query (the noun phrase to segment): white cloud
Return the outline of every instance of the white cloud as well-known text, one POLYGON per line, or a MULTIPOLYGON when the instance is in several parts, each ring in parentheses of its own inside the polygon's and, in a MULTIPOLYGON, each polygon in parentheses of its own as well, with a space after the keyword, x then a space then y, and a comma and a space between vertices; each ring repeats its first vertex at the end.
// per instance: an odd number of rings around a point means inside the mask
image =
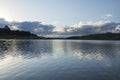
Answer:
POLYGON ((41 35, 43 35, 52 34, 55 27, 56 26, 54 26, 50 24, 44 24, 40 22, 36 21, 26 21, 20 22, 16 21, 12 22, 9 22, 2 18, 0 18, 0 27, 5 27, 3 26, 7 25, 13 30, 22 30, 29 31, 36 34, 41 35))
POLYGON ((16 26, 11 26, 11 28, 10 26, 11 30, 22 30, 16 26))
POLYGON ((65 30, 63 34, 72 35, 83 35, 94 34, 101 33, 112 32, 116 32, 116 28, 119 24, 120 26, 120 23, 113 22, 109 21, 99 21, 97 22, 90 21, 86 22, 79 22, 79 23, 74 25, 70 27, 65 27, 65 30), (72 30, 69 30, 70 29, 72 30))
POLYGON ((0 27, 4 27, 6 25, 10 26, 10 28, 13 30, 22 30, 29 31, 36 34, 41 35, 47 36, 50 35, 54 36, 57 35, 62 36, 66 36, 66 35, 68 36, 73 35, 71 36, 78 35, 83 35, 94 34, 99 33, 112 32, 116 32, 116 29, 117 31, 120 27, 120 23, 112 22, 107 20, 94 22, 93 21, 81 22, 81 21, 78 23, 72 26, 58 27, 57 27, 53 25, 47 24, 43 24, 42 22, 34 21, 33 22, 29 21, 18 22, 18 21, 13 22, 9 22, 4 19, 0 19, 0 27), (13 25, 11 26, 9 25, 13 25))
POLYGON ((106 14, 101 17, 105 20, 112 18, 110 17, 113 17, 113 15, 109 13, 110 14, 106 14))
POLYGON ((108 17, 112 17, 112 14, 107 14, 104 16, 108 17))
POLYGON ((120 31, 120 25, 118 25, 115 29, 119 31, 120 31))
POLYGON ((73 27, 78 28, 82 28, 86 25, 89 25, 96 26, 98 26, 96 27, 101 26, 105 24, 110 23, 112 22, 110 21, 106 20, 108 21, 101 21, 103 20, 96 22, 91 21, 83 22, 80 21, 78 24, 73 25, 73 27))

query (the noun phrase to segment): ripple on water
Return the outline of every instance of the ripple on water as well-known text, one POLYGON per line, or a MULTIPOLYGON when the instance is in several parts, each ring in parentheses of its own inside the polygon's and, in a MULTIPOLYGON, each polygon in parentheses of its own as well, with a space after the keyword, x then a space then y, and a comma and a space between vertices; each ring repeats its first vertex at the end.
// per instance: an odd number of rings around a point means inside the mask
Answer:
POLYGON ((119 64, 120 56, 120 46, 119 41, 93 41, 89 40, 84 41, 78 40, 44 40, 0 40, 0 80, 81 80, 116 80, 120 79, 120 62, 119 64))

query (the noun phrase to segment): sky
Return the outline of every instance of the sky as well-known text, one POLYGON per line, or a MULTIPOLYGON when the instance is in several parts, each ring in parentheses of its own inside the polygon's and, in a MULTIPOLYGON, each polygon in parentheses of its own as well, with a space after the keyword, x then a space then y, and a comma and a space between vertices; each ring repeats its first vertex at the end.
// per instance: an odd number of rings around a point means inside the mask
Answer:
MULTIPOLYGON (((20 23, 19 24, 23 22, 23 23, 27 21, 28 22, 32 23, 37 22, 41 22, 39 23, 46 26, 43 27, 50 25, 50 27, 52 26, 52 31, 63 31, 63 27, 64 28, 69 30, 70 31, 72 30, 69 28, 68 27, 74 26, 78 28, 79 27, 85 25, 92 25, 96 26, 95 23, 98 24, 96 23, 106 24, 112 22, 110 23, 114 23, 118 24, 120 21, 120 11, 119 7, 120 3, 120 0, 0 0, 0 12, 1 24, 2 22, 6 22, 13 23, 11 24, 15 27, 16 26, 18 29, 17 25, 14 25, 12 24, 16 23, 20 23), (53 29, 53 26, 54 27, 56 28, 53 29)), ((39 29, 43 31, 45 31, 41 29, 41 28, 39 29)), ((120 25, 115 26, 116 27, 120 25)), ((37 29, 36 30, 39 32, 37 29)), ((19 26, 20 28, 20 25, 19 26)))

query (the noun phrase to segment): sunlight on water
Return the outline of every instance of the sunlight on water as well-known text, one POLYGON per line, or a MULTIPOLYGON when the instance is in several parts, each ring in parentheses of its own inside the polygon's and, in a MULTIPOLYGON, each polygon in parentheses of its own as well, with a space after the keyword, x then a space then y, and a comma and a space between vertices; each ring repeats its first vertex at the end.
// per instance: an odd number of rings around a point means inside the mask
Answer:
POLYGON ((94 41, 84 40, 86 41, 78 40, 30 40, 0 40, 0 80, 81 80, 118 80, 120 77, 120 45, 119 41, 94 41))

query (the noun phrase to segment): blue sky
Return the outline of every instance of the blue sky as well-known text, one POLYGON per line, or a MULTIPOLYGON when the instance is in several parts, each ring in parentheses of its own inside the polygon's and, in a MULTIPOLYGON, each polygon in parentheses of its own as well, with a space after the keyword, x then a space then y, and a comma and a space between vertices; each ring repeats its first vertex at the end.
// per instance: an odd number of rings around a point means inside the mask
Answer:
POLYGON ((117 21, 117 23, 120 19, 120 11, 119 7, 120 3, 120 0, 0 0, 0 17, 7 19, 5 20, 14 21, 12 20, 19 21, 39 21, 49 23, 54 23, 59 26, 60 25, 71 25, 76 23, 80 21, 98 21, 102 19, 102 16, 109 14, 110 14, 113 16, 109 19, 112 21, 117 21))
POLYGON ((0 0, 0 27, 6 24, 6 23, 14 25, 10 28, 15 29, 20 29, 29 30, 36 33, 35 31, 37 31, 37 34, 41 33, 42 34, 48 34, 45 32, 47 29, 47 32, 52 34, 56 32, 54 31, 64 32, 66 31, 72 35, 72 33, 82 34, 89 33, 92 33, 92 30, 89 29, 92 29, 94 28, 94 31, 95 33, 98 29, 93 27, 100 27, 101 31, 100 31, 101 33, 102 29, 107 29, 102 27, 108 27, 107 30, 108 28, 110 29, 105 31, 114 31, 112 30, 119 26, 120 26, 120 11, 119 7, 120 3, 120 0, 0 0), (80 33, 78 32, 82 30, 82 32, 83 33, 80 33), (29 27, 26 27, 26 25, 29 25, 29 27), (88 29, 90 31, 88 33, 88 29), (71 27, 72 25, 72 29, 71 27), (87 30, 86 28, 87 26, 87 30), (85 29, 83 30, 81 29, 85 29), (12 22, 13 21, 15 22, 12 22), (107 26, 104 26, 105 25, 107 26), (109 27, 110 26, 112 27, 109 27), (71 31, 73 32, 70 32, 71 31))

